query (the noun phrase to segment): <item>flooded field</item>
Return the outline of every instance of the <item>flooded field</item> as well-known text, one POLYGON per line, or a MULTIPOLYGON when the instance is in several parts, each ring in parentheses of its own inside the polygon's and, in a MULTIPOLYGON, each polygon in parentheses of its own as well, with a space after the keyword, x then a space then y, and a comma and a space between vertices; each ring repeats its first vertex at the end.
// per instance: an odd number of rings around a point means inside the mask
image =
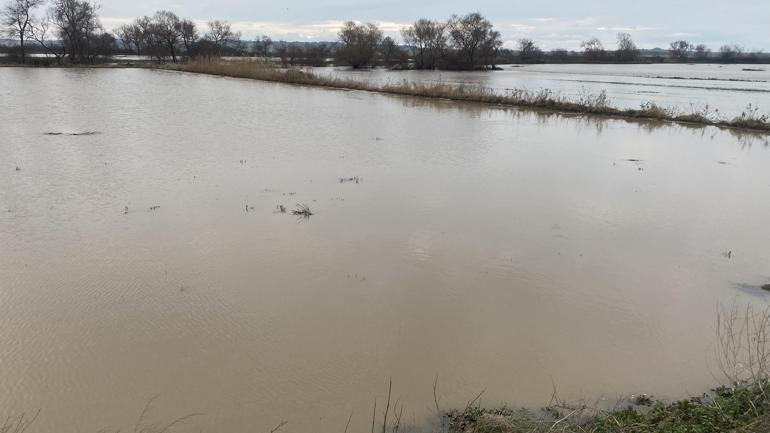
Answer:
POLYGON ((553 114, 139 69, 35 69, 1 68, 0 172, 0 405, 7 415, 42 410, 30 432, 132 430, 147 400, 158 395, 145 418, 161 423, 199 412, 174 431, 267 431, 287 419, 283 432, 342 432, 350 416, 350 431, 368 431, 375 398, 382 409, 390 376, 406 420, 422 425, 434 414, 433 383, 437 375, 441 408, 462 407, 483 389, 482 404, 540 406, 548 402, 555 385, 563 398, 609 399, 642 391, 672 398, 705 392, 718 374, 712 360, 717 305, 735 302, 766 306, 770 298, 758 287, 770 282, 770 148, 765 137, 723 130, 553 114), (299 205, 307 205, 312 215, 292 215, 299 205))
POLYGON ((543 64, 539 65, 502 65, 499 71, 476 72, 450 71, 390 71, 381 69, 356 71, 348 68, 314 68, 315 72, 384 83, 405 80, 423 82, 440 82, 456 84, 477 84, 502 91, 509 89, 526 89, 530 90, 549 89, 574 98, 587 94, 597 94, 603 90, 607 92, 612 104, 620 108, 637 108, 643 103, 650 101, 664 106, 675 107, 686 114, 706 108, 718 109, 723 117, 730 119, 741 114, 750 103, 765 113, 770 113, 770 65, 705 64, 543 64))

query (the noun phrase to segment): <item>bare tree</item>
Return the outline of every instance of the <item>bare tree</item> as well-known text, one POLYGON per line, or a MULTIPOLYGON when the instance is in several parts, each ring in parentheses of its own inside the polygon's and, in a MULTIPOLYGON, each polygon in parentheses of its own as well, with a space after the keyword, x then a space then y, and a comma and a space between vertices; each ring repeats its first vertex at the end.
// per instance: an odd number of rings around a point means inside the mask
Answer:
POLYGON ((460 65, 466 68, 473 69, 478 65, 479 58, 485 45, 495 44, 500 38, 499 32, 494 31, 491 22, 484 17, 480 13, 476 12, 461 16, 456 16, 451 17, 448 23, 449 33, 453 47, 457 53, 460 65))
POLYGON ((383 38, 383 32, 374 24, 358 24, 352 21, 347 21, 338 33, 338 38, 341 44, 336 53, 337 62, 348 64, 354 68, 358 68, 369 65, 374 57, 383 38))
POLYGON ((32 37, 33 20, 32 11, 43 3, 43 0, 11 0, 0 11, 0 24, 4 26, 3 33, 7 34, 8 36, 19 40, 20 44, 21 63, 25 65, 26 59, 25 44, 26 40, 32 37))
POLYGON ((711 54, 711 50, 704 44, 698 44, 695 48, 695 54, 696 58, 700 60, 704 60, 709 58, 711 54))
POLYGON ((539 47, 535 43, 532 39, 525 39, 527 38, 518 40, 519 46, 519 53, 521 58, 527 60, 536 59, 541 55, 541 51, 539 47))
POLYGON ((264 35, 258 38, 253 41, 253 46, 252 48, 254 55, 261 57, 268 57, 270 52, 270 48, 273 44, 272 39, 264 35))
POLYGON ((189 55, 193 50, 199 38, 199 34, 195 23, 188 19, 180 19, 177 25, 177 30, 180 37, 185 48, 185 52, 189 55))
POLYGON ((142 28, 138 23, 139 19, 136 19, 134 23, 122 25, 115 29, 114 32, 118 39, 120 39, 125 47, 139 55, 140 55, 146 36, 142 28))
POLYGON ((380 45, 380 52, 382 63, 386 66, 390 67, 401 58, 401 49, 392 38, 388 36, 383 39, 380 45))
POLYGON ((639 56, 639 50, 628 33, 618 33, 617 38, 617 49, 616 54, 619 59, 625 61, 632 61, 636 60, 639 56))
POLYGON ((63 42, 71 63, 87 63, 90 58, 92 45, 97 34, 102 28, 97 15, 98 6, 85 0, 55 0, 49 13, 49 20, 57 30, 63 42))
POLYGON ((112 34, 100 29, 92 37, 92 41, 90 46, 89 57, 90 60, 97 56, 107 56, 113 53, 117 49, 115 37, 112 34))
POLYGON ((723 60, 732 60, 738 57, 742 56, 744 51, 742 47, 736 44, 728 44, 720 46, 720 54, 723 60))
POLYGON ((224 47, 229 43, 233 43, 239 41, 241 36, 240 33, 232 31, 230 22, 219 20, 208 21, 209 32, 205 34, 205 39, 211 42, 218 47, 224 47))
POLYGON ((180 20, 177 15, 169 11, 162 10, 155 13, 152 18, 150 29, 157 45, 165 51, 172 57, 172 61, 176 63, 176 50, 181 40, 180 27, 180 20))
MULTIPOLYGON (((332 54, 332 48, 330 44, 326 42, 320 42, 314 43, 305 46, 304 50, 300 50, 301 52, 299 62, 306 65, 315 66, 325 66, 332 54)), ((297 58, 292 60, 297 62, 297 58)))
POLYGON ((604 57, 605 53, 604 47, 601 41, 597 37, 592 37, 591 39, 584 41, 580 45, 584 52, 585 57, 592 60, 596 60, 600 59, 604 57))
POLYGON ((66 54, 66 49, 63 44, 59 44, 50 40, 49 39, 51 24, 50 17, 46 17, 34 22, 31 28, 30 36, 34 40, 45 50, 47 54, 54 56, 58 64, 61 64, 66 54))
POLYGON ((495 30, 491 30, 488 37, 482 45, 480 61, 486 67, 487 65, 494 69, 496 68, 497 60, 501 49, 503 45, 503 41, 499 32, 495 30))
POLYGON ((275 54, 277 54, 281 61, 281 66, 285 67, 289 66, 289 43, 284 41, 280 41, 274 44, 274 48, 275 54))
POLYGON ((417 69, 434 69, 438 66, 438 62, 443 58, 447 43, 446 24, 422 18, 415 22, 412 26, 402 29, 401 34, 404 42, 412 48, 414 59, 414 67, 417 69))
POLYGON ((680 61, 686 61, 689 55, 693 48, 691 44, 685 40, 679 40, 670 43, 670 51, 672 58, 678 59, 680 61))

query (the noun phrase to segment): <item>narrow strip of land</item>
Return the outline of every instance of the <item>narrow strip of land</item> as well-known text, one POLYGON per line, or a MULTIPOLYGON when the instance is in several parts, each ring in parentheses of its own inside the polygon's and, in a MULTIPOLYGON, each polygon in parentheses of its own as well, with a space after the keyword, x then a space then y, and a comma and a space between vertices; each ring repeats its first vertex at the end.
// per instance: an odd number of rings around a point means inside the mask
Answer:
POLYGON ((643 103, 638 109, 625 109, 612 106, 606 94, 587 95, 572 99, 548 89, 533 91, 522 89, 509 89, 502 92, 479 85, 458 85, 442 83, 425 83, 405 81, 395 84, 380 84, 329 76, 321 76, 308 71, 295 68, 280 68, 266 62, 242 61, 205 60, 166 66, 162 69, 214 75, 346 90, 359 90, 389 94, 491 104, 513 107, 545 109, 563 112, 589 114, 609 117, 664 121, 758 131, 770 133, 770 116, 760 113, 756 107, 748 106, 740 116, 730 119, 721 118, 711 112, 682 113, 674 108, 661 106, 652 102, 643 103))

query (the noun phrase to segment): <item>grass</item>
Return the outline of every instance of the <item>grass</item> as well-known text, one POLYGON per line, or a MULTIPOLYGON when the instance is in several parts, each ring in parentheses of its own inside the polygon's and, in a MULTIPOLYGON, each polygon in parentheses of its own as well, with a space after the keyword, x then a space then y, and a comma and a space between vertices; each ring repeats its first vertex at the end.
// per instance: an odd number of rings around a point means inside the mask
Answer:
POLYGON ((308 71, 295 68, 280 68, 266 61, 231 61, 203 59, 179 65, 167 65, 162 68, 188 72, 337 89, 369 91, 388 94, 490 104, 514 107, 533 108, 572 113, 580 113, 614 117, 665 121, 770 132, 770 118, 751 105, 739 116, 729 120, 722 118, 717 110, 700 109, 685 113, 673 108, 661 106, 652 102, 643 103, 638 109, 623 109, 612 106, 605 92, 581 95, 576 98, 570 98, 548 89, 533 91, 522 89, 510 89, 503 92, 477 85, 457 85, 438 82, 426 83, 412 82, 405 80, 397 83, 379 84, 330 76, 321 76, 308 71))
POLYGON ((444 412, 441 433, 720 433, 770 433, 770 309, 757 310, 750 306, 740 312, 734 305, 731 309, 719 311, 716 329, 715 357, 718 368, 725 378, 727 385, 721 385, 703 395, 675 401, 656 400, 644 395, 625 401, 608 410, 582 404, 568 404, 554 396, 548 406, 538 411, 504 408, 487 409, 469 404, 464 409, 444 412))
POLYGON ((733 387, 720 387, 707 394, 673 402, 666 402, 661 400, 635 401, 608 411, 602 411, 586 406, 557 403, 539 411, 517 410, 507 408, 487 409, 476 407, 446 413, 448 433, 715 433, 719 432, 750 433, 770 431, 770 400, 765 392, 770 383, 741 384, 733 387))

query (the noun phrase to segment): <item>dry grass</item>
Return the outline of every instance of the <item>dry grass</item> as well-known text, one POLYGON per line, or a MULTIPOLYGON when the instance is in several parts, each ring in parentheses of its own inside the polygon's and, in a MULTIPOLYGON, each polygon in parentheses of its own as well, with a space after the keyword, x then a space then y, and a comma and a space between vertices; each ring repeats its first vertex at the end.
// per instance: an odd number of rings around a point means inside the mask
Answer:
POLYGON ((0 423, 0 433, 24 433, 29 427, 37 418, 40 412, 39 410, 31 417, 27 416, 26 412, 21 414, 21 415, 13 417, 7 417, 1 425, 0 423))
POLYGON ((393 84, 377 84, 363 81, 316 75, 311 72, 295 68, 280 68, 269 62, 259 60, 245 61, 225 61, 217 59, 201 59, 181 65, 168 65, 163 68, 180 71, 310 86, 349 90, 358 90, 397 95, 442 99, 517 107, 545 109, 563 112, 591 114, 610 117, 644 119, 765 131, 770 131, 770 120, 767 115, 760 114, 755 106, 749 106, 742 115, 730 120, 720 118, 717 111, 702 110, 684 114, 673 108, 661 106, 651 102, 645 103, 638 109, 623 109, 612 106, 606 94, 602 92, 596 95, 585 94, 573 99, 548 89, 533 91, 522 89, 512 89, 502 92, 479 85, 460 85, 441 83, 423 83, 404 81, 393 84))

